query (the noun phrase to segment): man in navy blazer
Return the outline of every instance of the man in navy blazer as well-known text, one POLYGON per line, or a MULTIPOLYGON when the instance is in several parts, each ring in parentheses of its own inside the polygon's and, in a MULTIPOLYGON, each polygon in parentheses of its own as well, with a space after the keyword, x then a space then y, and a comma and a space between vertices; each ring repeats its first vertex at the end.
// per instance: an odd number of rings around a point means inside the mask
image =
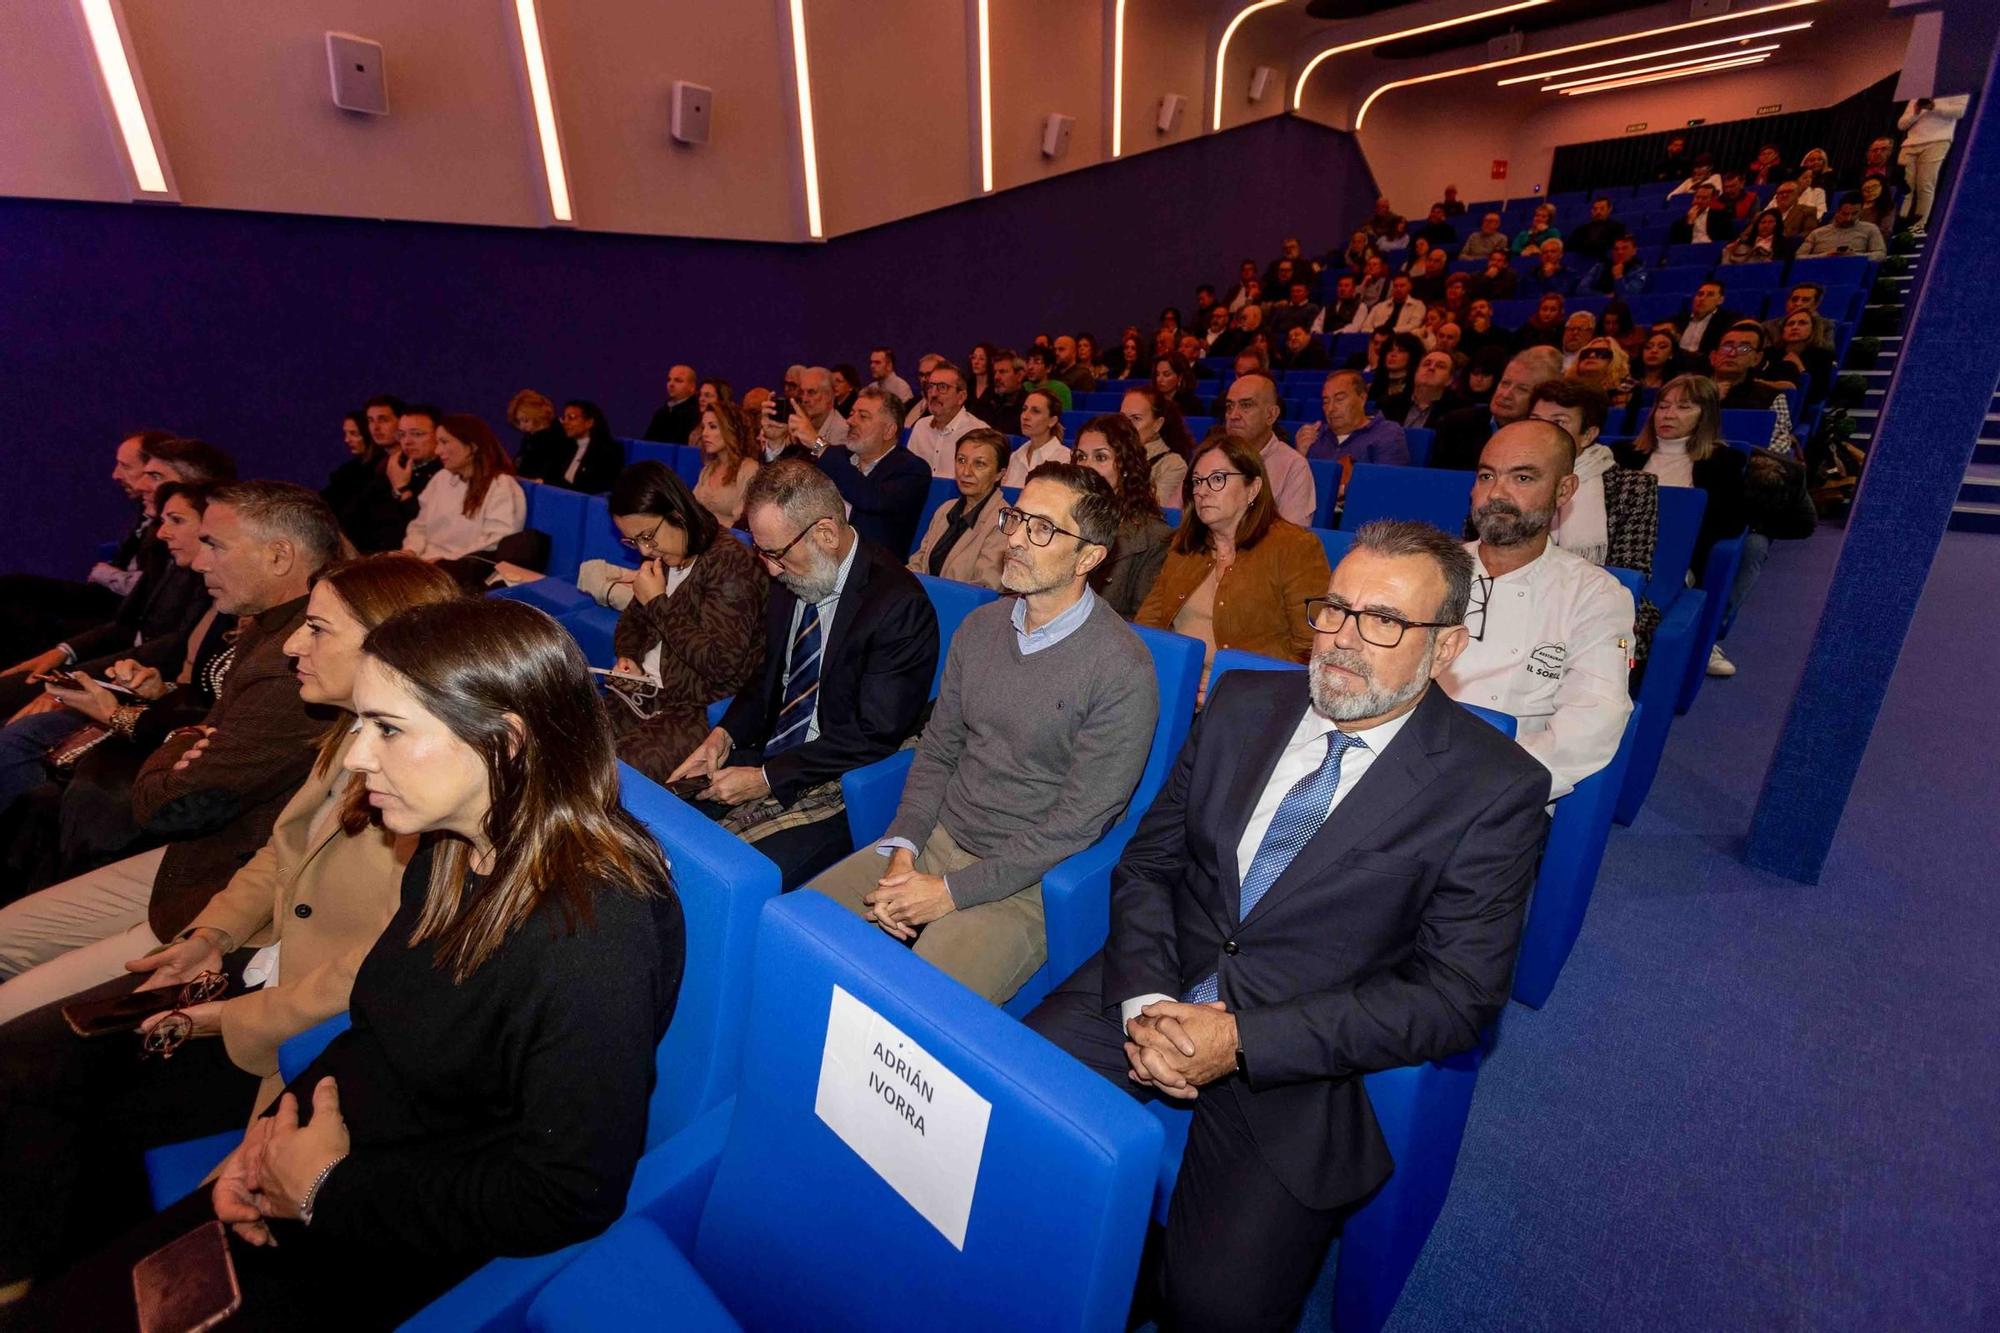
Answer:
POLYGON ((1318 635, 1309 672, 1233 672, 1213 687, 1173 771, 1114 871, 1108 944, 1028 1018, 1036 1030, 1139 1097, 1163 1096, 1193 1107, 1189 1140, 1169 1212, 1160 1273, 1165 1326, 1196 1328, 1292 1327, 1344 1213, 1394 1169, 1360 1077, 1368 1072, 1438 1059, 1473 1048, 1507 997, 1524 911, 1546 833, 1547 769, 1431 685, 1463 648, 1472 566, 1457 540, 1420 522, 1366 524, 1308 614, 1318 635))
POLYGON ((906 558, 915 546, 918 523, 923 514, 933 475, 930 464, 900 444, 902 404, 891 392, 870 386, 859 391, 849 417, 849 434, 844 447, 829 446, 818 451, 819 464, 838 489, 849 510, 849 520, 860 535, 900 558, 906 558))
POLYGON ((786 890, 805 882, 852 851, 838 785, 842 774, 887 757, 921 726, 940 652, 938 620, 927 595, 901 557, 862 537, 845 519, 840 495, 820 469, 803 460, 781 460, 760 470, 745 493, 745 517, 756 552, 776 582, 767 603, 765 663, 761 680, 737 694, 720 723, 669 777, 669 782, 705 777, 707 785, 695 795, 697 807, 738 833, 777 864, 786 890))

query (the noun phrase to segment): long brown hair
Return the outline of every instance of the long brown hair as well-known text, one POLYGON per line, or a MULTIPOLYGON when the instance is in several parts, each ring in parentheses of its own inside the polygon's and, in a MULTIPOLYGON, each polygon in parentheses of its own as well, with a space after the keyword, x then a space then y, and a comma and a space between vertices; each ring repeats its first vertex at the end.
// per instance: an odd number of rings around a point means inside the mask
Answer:
POLYGON ((490 428, 479 417, 464 413, 452 413, 439 420, 436 424, 473 450, 473 466, 462 511, 468 518, 479 513, 495 476, 515 474, 515 466, 490 428))
MULTIPOLYGON (((1691 462, 1700 462, 1727 447, 1722 438, 1720 426, 1720 391, 1714 380, 1705 375, 1683 374, 1670 380, 1660 388, 1654 407, 1668 395, 1677 393, 1686 397, 1699 411, 1698 423, 1688 442, 1688 454, 1691 462)), ((1649 410, 1642 430, 1631 446, 1635 453, 1645 455, 1652 453, 1658 444, 1653 419, 1653 411, 1649 410)))
POLYGON ((363 651, 397 675, 422 706, 483 761, 491 800, 482 831, 494 850, 493 872, 477 885, 468 884, 469 843, 455 836, 438 839, 428 893, 409 944, 435 940, 434 962, 460 984, 478 970, 547 899, 554 899, 569 933, 594 922, 593 897, 602 885, 644 896, 672 891, 666 857, 645 827, 622 807, 611 727, 587 664, 573 638, 545 614, 520 602, 461 598, 402 611, 370 632, 363 651))
POLYGON ((1136 394, 1145 399, 1153 413, 1162 420, 1159 438, 1174 455, 1189 461, 1195 444, 1179 409, 1173 401, 1149 382, 1126 390, 1126 396, 1136 394))
MULTIPOLYGON (((1261 541, 1278 519, 1270 481, 1259 450, 1246 442, 1227 435, 1224 428, 1218 423, 1194 450, 1189 462, 1191 479, 1198 460, 1212 452, 1222 452, 1229 461, 1230 470, 1243 474, 1247 486, 1252 479, 1263 484, 1238 524, 1234 545, 1239 549, 1249 549, 1261 541)), ((1173 541, 1173 551, 1182 554, 1208 554, 1213 548, 1212 532, 1199 516, 1190 480, 1189 499, 1173 541)))
POLYGON ((1093 417, 1079 429, 1077 442, 1080 449, 1084 434, 1096 433, 1104 437, 1116 458, 1119 480, 1116 493, 1120 506, 1119 528, 1137 527, 1148 519, 1159 518, 1163 515, 1152 483, 1150 466, 1136 429, 1127 418, 1114 412, 1093 417))
MULTIPOLYGON (((715 456, 714 466, 718 484, 728 486, 736 483, 742 465, 751 452, 749 441, 751 428, 741 408, 723 396, 719 389, 717 401, 711 408, 702 409, 701 415, 713 414, 716 419, 723 446, 715 456)), ((703 453, 703 470, 710 466, 706 453, 697 439, 696 448, 703 453)))

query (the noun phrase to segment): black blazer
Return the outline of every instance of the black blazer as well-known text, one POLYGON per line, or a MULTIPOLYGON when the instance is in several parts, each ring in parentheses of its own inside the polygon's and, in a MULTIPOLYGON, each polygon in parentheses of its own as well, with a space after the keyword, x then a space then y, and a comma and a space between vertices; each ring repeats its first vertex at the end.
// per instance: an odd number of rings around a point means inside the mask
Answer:
POLYGON ((774 580, 766 609, 766 645, 762 680, 739 692, 720 723, 735 745, 729 764, 762 765, 775 797, 788 806, 806 789, 888 756, 918 729, 928 701, 940 651, 937 617, 920 583, 899 558, 863 538, 823 643, 818 710, 819 736, 766 761, 762 749, 782 708, 781 692, 797 596, 774 580))
MULTIPOLYGON (((1742 313, 1726 307, 1722 307, 1717 310, 1704 331, 1697 356, 1701 359, 1701 364, 1691 368, 1695 373, 1707 374, 1706 358, 1719 343, 1724 333, 1735 324, 1747 319, 1742 313)), ((1684 308, 1674 318, 1676 350, 1679 350, 1679 339, 1692 319, 1691 308, 1684 308)))
POLYGON ((1331 1209, 1363 1197, 1394 1167, 1359 1075, 1450 1056, 1473 1048, 1506 1001, 1524 914, 1547 829, 1548 771, 1518 746, 1432 687, 1399 733, 1247 917, 1239 920, 1240 885, 1236 849, 1257 799, 1309 702, 1305 672, 1237 672, 1214 688, 1164 786, 1114 870, 1101 999, 1114 1018, 1122 1001, 1155 992, 1178 996, 1214 972, 1222 1000, 1237 1017, 1246 1074, 1203 1088, 1202 1097, 1234 1097, 1266 1163, 1302 1204, 1331 1209))
MULTIPOLYGON (((1690 566, 1698 580, 1703 574, 1710 551, 1718 541, 1742 535, 1747 526, 1748 508, 1745 497, 1744 474, 1749 455, 1724 445, 1708 457, 1693 464, 1693 481, 1708 496, 1690 566)), ((1619 467, 1642 471, 1647 460, 1645 454, 1636 451, 1631 443, 1610 445, 1619 467)), ((1726 595, 1726 591, 1710 590, 1711 595, 1726 595)))
POLYGON ((1437 469, 1469 471, 1477 467, 1479 454, 1495 429, 1489 407, 1482 403, 1449 412, 1433 420, 1434 436, 1427 466, 1437 469))
POLYGON ((138 556, 142 576, 122 600, 112 620, 70 636, 68 646, 92 674, 122 658, 130 658, 158 669, 171 680, 186 653, 187 636, 207 610, 209 599, 202 574, 175 564, 163 543, 154 538, 141 547, 138 556))
POLYGON ((587 494, 600 494, 609 490, 625 467, 625 448, 620 441, 606 434, 593 434, 573 482, 563 479, 574 453, 574 442, 559 431, 537 433, 524 441, 517 471, 522 478, 587 494))
POLYGON ((883 456, 868 474, 861 473, 847 447, 828 447, 819 459, 819 467, 833 481, 850 508, 849 522, 862 537, 894 554, 906 557, 916 544, 917 526, 927 500, 933 475, 930 465, 900 444, 883 456))
MULTIPOLYGON (((1732 213, 1726 207, 1717 207, 1710 210, 1707 222, 1709 240, 1725 244, 1734 240, 1743 228, 1735 220, 1732 213)), ((1667 239, 1670 244, 1692 243, 1693 239, 1693 226, 1684 212, 1668 229, 1667 239)))
POLYGON ((648 441, 678 444, 688 444, 700 422, 701 407, 697 398, 691 397, 677 405, 663 402, 651 417, 643 438, 648 441))

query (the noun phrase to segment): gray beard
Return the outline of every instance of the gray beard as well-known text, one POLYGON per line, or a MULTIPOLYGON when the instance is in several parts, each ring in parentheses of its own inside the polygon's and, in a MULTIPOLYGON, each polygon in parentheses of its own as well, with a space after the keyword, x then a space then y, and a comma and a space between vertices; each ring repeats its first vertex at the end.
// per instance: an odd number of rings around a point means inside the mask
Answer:
POLYGON ((1313 654, 1308 667, 1310 697, 1315 710, 1331 721, 1359 721, 1391 713, 1419 696, 1429 684, 1437 639, 1431 634, 1423 658, 1412 678, 1399 688, 1385 688, 1377 684, 1363 654, 1337 648, 1313 654), (1361 676, 1366 687, 1358 691, 1336 689, 1329 681, 1325 667, 1342 667, 1361 676))
POLYGON ((815 604, 832 595, 838 584, 839 562, 815 547, 813 551, 813 570, 807 575, 794 575, 788 572, 778 575, 778 581, 804 603, 815 604))
POLYGON ((1524 511, 1504 502, 1489 501, 1487 505, 1473 512, 1473 520, 1481 541, 1495 547, 1508 547, 1526 542, 1547 531, 1553 520, 1553 510, 1524 511))

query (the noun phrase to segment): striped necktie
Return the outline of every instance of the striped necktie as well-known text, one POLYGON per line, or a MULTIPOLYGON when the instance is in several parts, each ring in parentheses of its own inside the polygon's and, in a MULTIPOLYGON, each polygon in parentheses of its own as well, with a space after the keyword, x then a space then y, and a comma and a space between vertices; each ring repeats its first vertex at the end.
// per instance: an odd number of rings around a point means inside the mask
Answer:
POLYGON ((764 750, 767 757, 776 755, 805 742, 816 709, 822 651, 821 624, 816 604, 805 603, 790 651, 790 668, 787 679, 786 698, 774 731, 764 750))

